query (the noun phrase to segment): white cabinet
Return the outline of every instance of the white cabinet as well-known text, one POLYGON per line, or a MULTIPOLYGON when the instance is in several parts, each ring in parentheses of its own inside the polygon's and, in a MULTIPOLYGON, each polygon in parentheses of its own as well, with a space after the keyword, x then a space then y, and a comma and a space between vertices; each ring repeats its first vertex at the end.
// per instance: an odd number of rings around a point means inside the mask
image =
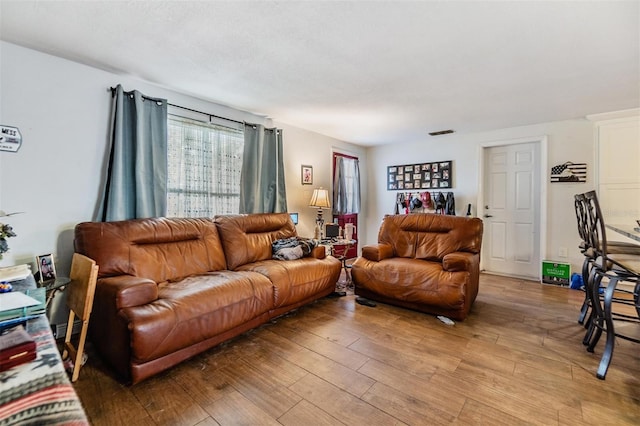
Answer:
MULTIPOLYGON (((605 222, 612 224, 633 225, 637 226, 635 220, 640 218, 640 109, 617 113, 596 115, 587 117, 595 121, 596 141, 596 186, 605 222)), ((614 239, 613 233, 606 233, 610 239, 614 239)))

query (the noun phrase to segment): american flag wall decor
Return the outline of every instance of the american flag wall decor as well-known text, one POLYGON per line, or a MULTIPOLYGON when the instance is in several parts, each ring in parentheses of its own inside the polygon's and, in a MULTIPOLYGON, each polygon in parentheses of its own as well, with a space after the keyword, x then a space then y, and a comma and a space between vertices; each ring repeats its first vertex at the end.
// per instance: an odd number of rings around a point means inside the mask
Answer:
POLYGON ((551 169, 551 173, 550 182, 553 183, 563 182, 582 183, 586 182, 587 172, 587 163, 581 163, 565 162, 564 164, 553 166, 551 169))

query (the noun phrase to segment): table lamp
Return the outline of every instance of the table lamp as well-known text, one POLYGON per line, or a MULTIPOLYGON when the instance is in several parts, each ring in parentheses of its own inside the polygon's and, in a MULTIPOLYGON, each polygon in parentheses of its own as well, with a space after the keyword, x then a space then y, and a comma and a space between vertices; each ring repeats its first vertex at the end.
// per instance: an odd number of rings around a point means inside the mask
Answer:
POLYGON ((329 191, 326 189, 320 188, 318 189, 314 189, 309 205, 311 207, 318 208, 317 216, 316 221, 316 225, 314 238, 318 239, 322 239, 322 231, 324 224, 323 213, 323 209, 328 209, 330 206, 329 195, 329 191))

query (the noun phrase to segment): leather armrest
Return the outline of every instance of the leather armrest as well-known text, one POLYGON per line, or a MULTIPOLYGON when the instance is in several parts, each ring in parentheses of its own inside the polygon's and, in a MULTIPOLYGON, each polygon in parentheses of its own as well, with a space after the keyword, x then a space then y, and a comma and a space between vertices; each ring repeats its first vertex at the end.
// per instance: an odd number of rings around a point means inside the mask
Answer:
POLYGON ((442 261, 443 266, 443 270, 451 272, 464 271, 471 271, 474 260, 475 255, 471 253, 461 252, 456 252, 445 255, 442 261))
POLYGON ((325 246, 316 246, 312 251, 310 257, 312 257, 318 259, 324 259, 326 256, 326 250, 325 246))
POLYGON ((122 275, 118 276, 101 278, 98 283, 101 297, 106 297, 114 300, 117 309, 145 305, 158 299, 158 288, 156 283, 149 279, 136 277, 128 275, 122 275))
POLYGON ((393 257, 393 247, 388 244, 378 244, 376 245, 367 245, 362 248, 362 257, 368 260, 375 261, 380 261, 384 259, 393 257))

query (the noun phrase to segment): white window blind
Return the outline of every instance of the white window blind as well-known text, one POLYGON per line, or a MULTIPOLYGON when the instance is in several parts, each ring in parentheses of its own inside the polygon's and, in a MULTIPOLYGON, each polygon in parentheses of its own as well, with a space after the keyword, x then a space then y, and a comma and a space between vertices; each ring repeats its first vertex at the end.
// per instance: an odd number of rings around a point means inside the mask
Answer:
POLYGON ((168 121, 168 171, 167 194, 167 217, 212 217, 218 214, 234 214, 239 212, 240 179, 244 142, 243 131, 170 115, 168 121))

